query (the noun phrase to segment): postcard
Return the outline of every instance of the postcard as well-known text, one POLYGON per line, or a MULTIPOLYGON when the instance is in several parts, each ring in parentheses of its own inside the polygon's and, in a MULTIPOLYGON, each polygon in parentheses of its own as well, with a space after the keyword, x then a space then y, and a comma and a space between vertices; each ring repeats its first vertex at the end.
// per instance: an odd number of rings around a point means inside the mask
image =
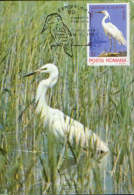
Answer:
POLYGON ((67 1, 53 1, 0 1, 0 38, 0 195, 32 195, 67 194, 127 194, 134 193, 134 0, 128 0, 129 3, 108 3, 101 0, 67 1))

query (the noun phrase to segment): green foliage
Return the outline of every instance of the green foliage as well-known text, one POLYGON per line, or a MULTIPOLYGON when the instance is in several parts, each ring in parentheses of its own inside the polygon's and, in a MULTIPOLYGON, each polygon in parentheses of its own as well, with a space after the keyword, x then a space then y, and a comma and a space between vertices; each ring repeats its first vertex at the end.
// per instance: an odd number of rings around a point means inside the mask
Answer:
MULTIPOLYGON (((57 12, 58 8, 64 6, 65 2, 59 1, 47 2, 49 1, 19 1, 17 2, 0 2, 0 98, 0 183, 0 194, 24 194, 28 195, 47 194, 86 193, 134 193, 134 141, 134 119, 133 101, 134 81, 133 77, 134 73, 134 56, 133 52, 134 48, 134 18, 132 14, 130 26, 131 30, 130 43, 131 67, 87 67, 86 56, 86 47, 73 47, 73 59, 66 55, 61 47, 51 49, 50 45, 52 40, 50 36, 47 32, 41 33, 45 17, 52 12, 57 12), (76 147, 72 148, 66 139, 64 145, 59 145, 51 134, 46 135, 47 128, 43 129, 43 122, 40 117, 35 114, 34 98, 39 80, 42 79, 42 75, 35 76, 27 79, 23 78, 23 74, 35 69, 48 62, 55 62, 59 69, 60 74, 58 82, 54 89, 48 92, 48 103, 53 107, 61 110, 68 115, 81 122, 94 131, 107 142, 110 149, 110 154, 106 157, 100 160, 93 150, 84 152, 76 147)), ((80 27, 86 35, 86 23, 73 25, 70 21, 70 17, 64 12, 62 16, 65 24, 69 27, 71 32, 75 33, 80 27)), ((76 33, 74 38, 76 43, 86 43, 86 36, 80 36, 76 33)), ((67 3, 79 6, 86 6, 86 1, 76 1, 67 3)), ((130 1, 131 13, 134 11, 134 2, 130 1)), ((86 12, 82 11, 78 11, 80 16, 86 16, 86 12)), ((94 3, 100 1, 90 1, 94 3)))

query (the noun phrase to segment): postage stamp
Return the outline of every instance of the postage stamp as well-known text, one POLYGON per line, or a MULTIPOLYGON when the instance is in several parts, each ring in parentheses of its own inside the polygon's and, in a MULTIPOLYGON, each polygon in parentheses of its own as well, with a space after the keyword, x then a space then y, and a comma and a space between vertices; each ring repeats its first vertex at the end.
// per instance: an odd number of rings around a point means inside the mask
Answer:
POLYGON ((88 19, 87 32, 88 30, 87 36, 87 40, 89 45, 87 48, 87 62, 89 66, 105 66, 103 65, 110 66, 117 66, 130 65, 130 60, 129 45, 130 47, 129 38, 129 7, 129 3, 95 3, 93 4, 87 4, 87 15, 88 19))

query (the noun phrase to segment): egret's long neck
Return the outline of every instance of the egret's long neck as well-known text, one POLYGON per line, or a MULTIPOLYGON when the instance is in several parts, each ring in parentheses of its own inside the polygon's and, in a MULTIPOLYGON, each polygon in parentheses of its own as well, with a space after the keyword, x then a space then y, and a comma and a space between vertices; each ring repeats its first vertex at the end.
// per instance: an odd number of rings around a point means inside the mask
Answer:
POLYGON ((58 71, 55 73, 51 73, 48 79, 44 80, 42 80, 39 84, 38 89, 37 87, 36 100, 37 106, 36 111, 37 113, 41 113, 42 118, 44 116, 46 116, 47 119, 49 116, 49 112, 51 108, 48 105, 46 100, 46 96, 47 90, 48 88, 52 88, 56 83, 58 79, 58 71))
POLYGON ((46 98, 46 94, 47 92, 49 79, 45 80, 42 80, 39 84, 38 89, 37 87, 36 100, 37 105, 36 110, 37 113, 41 113, 42 116, 46 114, 44 113, 47 113, 50 108, 47 104, 46 98))
POLYGON ((103 19, 102 20, 102 25, 105 25, 106 23, 106 21, 105 20, 109 17, 105 15, 103 19))

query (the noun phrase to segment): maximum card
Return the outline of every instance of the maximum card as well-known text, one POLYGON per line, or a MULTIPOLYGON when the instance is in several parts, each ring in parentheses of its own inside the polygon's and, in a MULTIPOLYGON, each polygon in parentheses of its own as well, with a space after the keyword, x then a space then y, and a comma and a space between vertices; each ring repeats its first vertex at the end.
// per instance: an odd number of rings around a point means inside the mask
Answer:
POLYGON ((130 43, 129 42, 129 4, 127 3, 95 3, 93 4, 87 4, 87 9, 88 23, 87 27, 88 33, 87 41, 88 39, 87 56, 87 62, 89 66, 98 66, 103 65, 101 66, 108 65, 117 66, 130 65, 129 47, 130 43))

